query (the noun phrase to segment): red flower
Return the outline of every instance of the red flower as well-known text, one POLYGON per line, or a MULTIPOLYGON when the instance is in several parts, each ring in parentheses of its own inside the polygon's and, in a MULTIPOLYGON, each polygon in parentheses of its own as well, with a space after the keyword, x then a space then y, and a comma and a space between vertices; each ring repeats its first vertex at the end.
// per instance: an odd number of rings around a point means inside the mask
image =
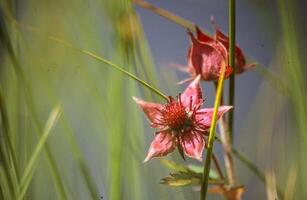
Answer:
MULTIPOLYGON (((184 154, 195 159, 201 160, 203 149, 205 145, 205 141, 204 136, 206 136, 211 125, 213 109, 200 109, 203 102, 201 89, 199 84, 200 76, 197 77, 187 88, 183 93, 178 95, 177 99, 170 97, 167 103, 164 105, 156 103, 147 102, 134 97, 136 102, 142 109, 150 122, 152 127, 158 129, 154 139, 150 146, 148 154, 144 161, 145 162, 154 157, 159 157, 167 155, 177 147, 180 154, 184 159, 184 154)), ((233 107, 229 106, 220 106, 218 113, 218 117, 219 117, 233 107)))
MULTIPOLYGON (((196 26, 196 38, 189 30, 188 33, 191 39, 191 45, 188 51, 188 66, 180 69, 191 74, 191 78, 185 80, 180 83, 194 79, 197 75, 201 75, 201 79, 205 81, 214 81, 218 80, 222 66, 226 66, 225 78, 229 77, 233 70, 228 64, 228 59, 229 37, 222 33, 217 25, 215 23, 212 19, 215 27, 215 34, 213 38, 208 35, 204 33, 196 26)), ((240 48, 237 45, 235 48, 235 73, 239 74, 255 66, 255 64, 246 64, 245 56, 240 48)))
MULTIPOLYGON (((247 64, 246 65, 246 60, 242 50, 241 49, 237 44, 235 47, 235 72, 236 74, 240 74, 248 70, 256 65, 255 63, 247 64)), ((227 50, 229 49, 229 37, 222 32, 221 31, 219 27, 214 20, 213 16, 211 19, 211 20, 214 27, 215 28, 215 32, 214 39, 220 42, 224 45, 227 50)), ((197 28, 197 37, 201 40, 200 38, 204 36, 200 36, 205 34, 201 32, 199 28, 197 28)))
MULTIPOLYGON (((228 59, 228 54, 227 50, 224 45, 220 42, 211 38, 204 34, 198 34, 196 39, 193 34, 189 31, 188 32, 192 43, 190 48, 188 52, 188 66, 187 71, 193 76, 191 77, 196 77, 198 74, 201 75, 201 79, 207 81, 215 81, 219 78, 222 67, 226 66, 225 78, 228 78, 232 71, 232 68, 228 66, 227 57, 228 59)), ((198 28, 196 29, 201 31, 198 28)))

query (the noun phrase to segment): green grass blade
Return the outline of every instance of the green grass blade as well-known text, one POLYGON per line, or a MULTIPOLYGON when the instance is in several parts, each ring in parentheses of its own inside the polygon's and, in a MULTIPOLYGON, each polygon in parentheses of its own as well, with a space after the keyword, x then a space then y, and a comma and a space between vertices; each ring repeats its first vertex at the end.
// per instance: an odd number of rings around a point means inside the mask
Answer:
POLYGON ((217 90, 214 105, 214 110, 212 116, 212 121, 210 129, 208 142, 207 153, 204 165, 204 170, 201 187, 201 200, 205 200, 206 198, 208 186, 210 167, 211 159, 212 155, 214 142, 215 138, 215 132, 217 119, 217 115, 218 109, 221 99, 222 94, 223 82, 225 74, 225 70, 226 66, 223 66, 222 68, 217 87, 217 90))
MULTIPOLYGON (((229 10, 229 52, 229 59, 228 57, 229 65, 234 69, 234 73, 236 68, 235 64, 235 60, 236 30, 236 1, 234 0, 229 0, 229 6, 228 4, 229 10)), ((235 104, 235 73, 230 74, 229 83, 229 105, 234 106, 235 104)), ((229 135, 229 141, 232 145, 233 141, 234 112, 232 109, 229 113, 229 118, 228 123, 229 133, 225 133, 229 135)), ((233 183, 233 177, 230 177, 230 181, 232 185, 233 183)))
POLYGON ((47 121, 43 132, 31 156, 28 164, 26 167, 20 182, 20 192, 17 199, 20 200, 23 198, 26 192, 33 174, 32 172, 33 172, 35 167, 35 163, 37 160, 39 155, 45 144, 48 137, 51 132, 52 129, 55 125, 57 121, 61 114, 61 108, 58 104, 52 111, 47 121))
POLYGON ((298 34, 302 26, 297 22, 299 17, 298 12, 299 1, 293 0, 294 1, 278 0, 278 4, 281 23, 282 42, 283 46, 282 68, 284 73, 284 77, 287 81, 287 84, 290 89, 289 92, 291 106, 294 113, 295 123, 295 127, 290 134, 292 139, 294 139, 298 142, 297 146, 299 147, 293 155, 294 159, 298 162, 298 171, 299 177, 296 181, 300 182, 300 184, 296 184, 296 188, 298 192, 295 192, 293 199, 301 199, 306 196, 307 192, 304 187, 306 185, 307 175, 306 171, 307 167, 307 163, 305 158, 305 154, 307 143, 307 126, 306 122, 307 118, 307 106, 306 101, 307 97, 306 92, 306 82, 304 65, 305 61, 305 47, 299 46, 302 43, 298 34))
MULTIPOLYGON (((19 61, 16 56, 13 46, 11 42, 10 37, 7 31, 4 31, 7 29, 1 29, 1 40, 8 53, 9 56, 13 64, 13 68, 20 82, 20 83, 23 87, 27 104, 33 116, 32 117, 37 129, 38 129, 36 133, 38 134, 42 132, 42 128, 40 124, 39 120, 30 91, 29 87, 30 88, 19 61)), ((46 153, 51 170, 52 173, 56 183, 55 185, 57 189, 58 189, 62 199, 67 199, 67 197, 63 182, 62 183, 61 177, 57 168, 55 160, 52 155, 50 149, 50 148, 47 143, 45 148, 44 148, 46 153)))
MULTIPOLYGON (((159 90, 153 86, 149 84, 135 75, 126 70, 122 67, 117 65, 110 61, 102 57, 101 57, 90 51, 78 48, 74 46, 70 43, 64 40, 54 36, 49 36, 48 39, 49 39, 63 45, 67 47, 78 51, 103 63, 106 64, 122 73, 138 82, 145 87, 146 87, 158 95, 166 100, 168 100, 168 97, 159 90)), ((18 24, 25 28, 33 33, 36 32, 36 29, 30 26, 26 26, 16 22, 18 24)))

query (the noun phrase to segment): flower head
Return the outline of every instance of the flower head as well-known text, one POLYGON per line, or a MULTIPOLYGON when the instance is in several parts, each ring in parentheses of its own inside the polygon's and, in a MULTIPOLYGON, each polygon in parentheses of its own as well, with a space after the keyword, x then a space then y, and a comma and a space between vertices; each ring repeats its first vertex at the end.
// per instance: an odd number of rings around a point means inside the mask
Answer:
MULTIPOLYGON (((203 102, 201 89, 199 84, 200 76, 197 77, 187 88, 183 93, 178 95, 177 98, 170 97, 166 104, 161 104, 144 101, 134 97, 136 102, 142 109, 150 122, 152 127, 157 129, 154 139, 150 146, 147 156, 144 161, 145 162, 154 157, 159 157, 167 155, 177 147, 181 156, 184 158, 184 154, 189 157, 201 160, 202 154, 205 144, 205 140, 204 136, 206 136, 211 125, 213 109, 201 109, 203 102)), ((218 113, 218 117, 229 110, 232 106, 220 106, 218 113)))
MULTIPOLYGON (((241 49, 237 44, 235 47, 235 72, 236 74, 240 74, 250 69, 256 65, 255 63, 247 64, 246 61, 245 57, 242 50, 241 49)), ((211 17, 211 21, 215 29, 215 32, 214 39, 222 43, 225 47, 227 50, 229 47, 229 37, 222 32, 219 27, 216 23, 213 17, 211 17)), ((199 30, 197 34, 198 35, 200 35, 197 37, 202 37, 203 33, 198 29, 199 30)))
MULTIPOLYGON (((228 59, 229 37, 220 31, 220 29, 215 23, 213 19, 212 19, 215 29, 215 33, 214 38, 208 35, 201 31, 199 27, 196 26, 196 37, 189 31, 188 31, 191 41, 191 45, 188 50, 188 56, 187 54, 188 63, 187 67, 180 69, 183 71, 187 72, 191 74, 191 78, 185 80, 180 83, 187 81, 192 80, 198 75, 201 75, 201 79, 205 81, 215 81, 219 78, 222 67, 226 66, 225 78, 228 78, 233 71, 232 66, 228 66, 228 59)), ((242 50, 241 50, 239 46, 235 46, 235 73, 240 74, 256 65, 254 64, 246 64, 246 60, 242 50)))
MULTIPOLYGON (((191 39, 191 46, 188 52, 188 66, 187 71, 193 76, 191 77, 196 77, 198 74, 201 75, 201 79, 207 81, 215 81, 219 78, 221 71, 222 67, 226 66, 225 78, 228 78, 232 71, 232 68, 228 66, 228 60, 227 62, 228 54, 226 47, 220 42, 215 40, 204 34, 202 35, 197 34, 197 39, 189 30, 188 33, 191 39)), ((197 27, 197 33, 200 31, 197 27)))

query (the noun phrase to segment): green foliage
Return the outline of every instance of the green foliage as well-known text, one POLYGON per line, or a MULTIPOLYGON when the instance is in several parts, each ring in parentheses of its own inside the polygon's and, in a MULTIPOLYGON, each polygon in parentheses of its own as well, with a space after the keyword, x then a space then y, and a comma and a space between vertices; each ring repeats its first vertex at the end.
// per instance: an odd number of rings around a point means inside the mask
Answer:
POLYGON ((132 9, 130 1, 123 1, 116 4, 112 1, 90 1, 86 2, 74 1, 41 1, 31 0, 26 2, 20 2, 19 16, 16 22, 15 9, 16 5, 10 1, 1 1, 1 12, 5 13, 1 26, 1 71, 0 76, 1 106, 1 130, 0 199, 34 199, 98 199, 102 196, 106 199, 146 199, 149 191, 153 199, 183 198, 182 193, 174 192, 168 193, 165 188, 155 187, 160 180, 156 177, 164 171, 161 167, 145 167, 142 162, 146 152, 143 119, 131 97, 141 93, 149 100, 159 97, 110 67, 110 64, 123 67, 124 71, 134 74, 152 85, 156 85, 159 81, 137 16, 132 9), (46 135, 43 128, 50 111, 55 104, 61 104, 63 108, 61 119, 46 141, 46 135), (150 174, 147 168, 152 168, 150 174), (126 30, 131 30, 129 35, 126 30))
MULTIPOLYGON (((161 184, 165 184, 171 186, 179 186, 194 185, 198 185, 198 187, 201 183, 202 178, 203 174, 203 167, 199 165, 191 165, 191 164, 187 166, 185 165, 178 164, 169 160, 167 160, 163 159, 162 162, 164 165, 174 171, 174 172, 170 173, 170 175, 161 179, 161 184)), ((212 169, 210 170, 209 179, 209 184, 220 184, 224 182, 220 180, 219 181, 217 173, 212 169)))
POLYGON ((25 169, 20 181, 20 190, 19 194, 17 198, 18 200, 23 199, 33 175, 33 171, 35 170, 35 163, 38 158, 39 155, 50 133, 52 128, 55 124, 61 113, 61 108, 57 105, 52 111, 47 121, 43 132, 35 148, 25 169))
POLYGON ((201 174, 197 174, 192 172, 180 172, 176 173, 170 173, 170 175, 161 179, 161 184, 165 184, 171 186, 178 186, 195 185, 200 185, 201 183, 201 174))
MULTIPOLYGON (((169 172, 156 159, 146 164, 142 163, 153 131, 145 122, 142 115, 130 96, 142 96, 149 101, 161 100, 158 95, 110 67, 110 65, 120 66, 125 71, 135 75, 151 85, 174 94, 176 78, 175 71, 165 69, 160 73, 154 65, 138 16, 135 12, 130 0, 115 1, 111 0, 91 0, 87 1, 71 0, 34 0, 20 1, 0 0, 0 124, 0 199, 12 200, 19 199, 94 199, 110 199, 114 200, 127 199, 196 199, 198 192, 191 192, 191 188, 181 187, 172 188, 159 185, 159 178, 169 172), (56 122, 55 117, 60 113, 49 115, 55 105, 61 105, 62 111, 60 120, 56 122)), ((242 133, 235 133, 235 143, 247 148, 236 148, 246 150, 249 159, 244 161, 241 154, 236 155, 266 183, 267 172, 261 163, 265 163, 274 169, 279 191, 288 188, 287 199, 303 199, 306 195, 304 188, 307 179, 306 170, 307 163, 304 155, 306 145, 306 80, 304 80, 304 59, 300 44, 299 28, 295 13, 297 1, 278 0, 282 33, 276 39, 281 47, 276 53, 276 58, 272 58, 270 73, 264 68, 257 68, 264 80, 250 110, 240 128, 242 133), (284 121, 280 121, 284 114, 288 117, 284 128, 284 121), (267 81, 273 85, 273 90, 266 85, 267 81), (272 156, 269 161, 263 159, 268 155, 272 156), (256 166, 260 166, 261 172, 256 166)), ((202 174, 202 167, 198 165, 179 165, 170 161, 163 161, 173 172, 162 180, 167 185, 199 185, 202 174)), ((240 183, 255 182, 255 177, 238 164, 240 183)), ((209 175, 211 184, 220 183, 216 172, 211 169, 209 175)))

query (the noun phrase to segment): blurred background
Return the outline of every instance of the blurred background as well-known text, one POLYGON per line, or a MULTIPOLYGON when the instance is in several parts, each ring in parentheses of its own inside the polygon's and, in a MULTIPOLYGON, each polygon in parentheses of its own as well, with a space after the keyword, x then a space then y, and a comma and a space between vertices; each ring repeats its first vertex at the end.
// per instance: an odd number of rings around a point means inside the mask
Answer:
MULTIPOLYGON (((129 0, 69 0, 65 1, 57 0, 0 0, 0 21, 1 25, 0 40, 0 97, 1 119, 0 195, 5 199, 17 199, 19 181, 24 182, 24 199, 103 199, 198 199, 200 194, 189 187, 171 187, 159 184, 160 180, 171 172, 157 158, 142 164, 153 136, 153 132, 141 111, 130 97, 136 96, 149 101, 164 102, 161 98, 131 79, 84 52, 89 51, 120 66, 158 88, 166 94, 174 96, 187 86, 175 83, 189 76, 170 67, 173 63, 187 65, 186 54, 190 42, 185 28, 146 9, 136 6, 129 0), (52 116, 59 119, 52 121, 52 116)), ((236 148, 255 164, 266 176, 266 185, 261 181, 241 162, 235 159, 235 166, 238 178, 238 183, 247 187, 242 199, 274 199, 274 188, 276 184, 284 193, 285 199, 304 199, 307 195, 304 187, 307 183, 307 164, 305 156, 307 142, 306 67, 302 64, 306 61, 307 29, 306 2, 297 0, 237 0, 237 42, 243 50, 249 62, 259 63, 256 68, 236 77, 234 142, 236 148)), ((213 17, 224 32, 228 32, 228 2, 224 0, 167 0, 150 0, 149 2, 197 24, 209 33, 214 34, 209 17, 213 17)), ((205 107, 213 107, 215 95, 212 82, 203 82, 203 94, 206 98, 205 107)), ((176 152, 166 158, 182 163, 202 164, 189 158, 185 163, 176 152)), ((215 150, 222 162, 221 145, 215 144, 215 150)), ((228 81, 225 81, 225 96, 227 100, 228 81)), ((222 199, 212 193, 208 199, 222 199)))

